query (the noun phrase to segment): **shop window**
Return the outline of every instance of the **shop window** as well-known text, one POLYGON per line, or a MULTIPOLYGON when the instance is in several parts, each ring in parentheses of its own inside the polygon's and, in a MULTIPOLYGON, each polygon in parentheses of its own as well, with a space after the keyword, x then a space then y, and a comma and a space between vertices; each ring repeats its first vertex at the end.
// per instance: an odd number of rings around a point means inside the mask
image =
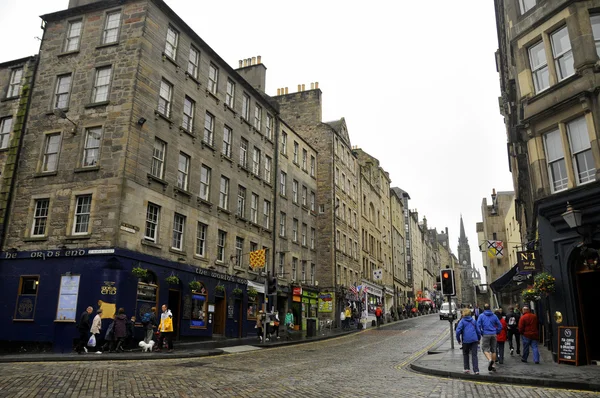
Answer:
POLYGON ((18 293, 15 311, 14 320, 23 321, 33 321, 34 319, 35 309, 39 284, 39 276, 21 276, 19 284, 18 293))
POLYGON ((207 313, 208 302, 207 291, 204 285, 200 282, 200 287, 194 290, 191 296, 192 299, 190 327, 193 328, 201 328, 203 329, 207 327, 207 313))
POLYGON ((151 311, 152 307, 158 307, 158 283, 156 275, 152 272, 148 270, 146 277, 139 279, 137 290, 136 313, 136 319, 141 320, 144 314, 151 311))
POLYGON ((258 297, 256 296, 250 297, 249 295, 248 299, 247 316, 248 320, 252 319, 256 319, 258 311, 259 305, 258 301, 258 297))

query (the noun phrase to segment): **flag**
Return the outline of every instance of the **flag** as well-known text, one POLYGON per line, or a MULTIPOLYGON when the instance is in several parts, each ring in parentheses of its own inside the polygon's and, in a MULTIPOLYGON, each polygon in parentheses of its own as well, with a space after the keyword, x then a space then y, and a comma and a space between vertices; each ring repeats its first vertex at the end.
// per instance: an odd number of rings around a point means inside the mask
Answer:
POLYGON ((363 288, 363 293, 366 295, 368 292, 368 287, 365 285, 363 288))
POLYGON ((250 265, 253 269, 258 268, 264 268, 266 263, 266 251, 265 249, 261 249, 251 252, 250 253, 250 259, 249 261, 250 265))
POLYGON ((487 246, 487 253, 490 258, 502 258, 503 256, 503 242, 501 241, 489 240, 487 242, 486 240, 487 246))
POLYGON ((356 287, 357 286, 352 285, 349 288, 349 289, 352 293, 356 295, 357 293, 358 295, 358 291, 356 287))

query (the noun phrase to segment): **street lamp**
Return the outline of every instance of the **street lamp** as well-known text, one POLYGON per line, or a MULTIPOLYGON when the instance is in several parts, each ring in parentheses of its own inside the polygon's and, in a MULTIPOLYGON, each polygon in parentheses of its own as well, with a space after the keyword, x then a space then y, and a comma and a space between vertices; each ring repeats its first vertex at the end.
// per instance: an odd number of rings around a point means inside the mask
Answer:
POLYGON ((76 134, 78 125, 72 120, 68 118, 65 112, 61 109, 58 108, 53 111, 53 113, 54 115, 62 119, 66 119, 67 120, 71 123, 73 124, 72 134, 74 135, 76 134))
POLYGON ((563 213, 561 215, 570 228, 579 228, 582 224, 582 215, 580 210, 575 210, 569 202, 567 202, 567 210, 563 213))

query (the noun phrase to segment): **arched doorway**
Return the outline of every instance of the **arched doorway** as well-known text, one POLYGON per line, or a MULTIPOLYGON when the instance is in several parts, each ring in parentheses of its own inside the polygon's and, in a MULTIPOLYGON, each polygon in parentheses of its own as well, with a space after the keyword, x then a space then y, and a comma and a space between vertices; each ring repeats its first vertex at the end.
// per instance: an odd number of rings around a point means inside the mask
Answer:
POLYGON ((574 289, 577 306, 579 326, 581 324, 579 336, 580 341, 584 342, 584 348, 579 350, 580 362, 590 364, 592 360, 600 361, 600 341, 597 337, 597 331, 593 329, 596 322, 597 312, 597 289, 600 284, 600 261, 599 256, 600 242, 594 241, 592 244, 586 245, 579 249, 575 249, 570 258, 569 264, 570 268, 574 274, 574 289))

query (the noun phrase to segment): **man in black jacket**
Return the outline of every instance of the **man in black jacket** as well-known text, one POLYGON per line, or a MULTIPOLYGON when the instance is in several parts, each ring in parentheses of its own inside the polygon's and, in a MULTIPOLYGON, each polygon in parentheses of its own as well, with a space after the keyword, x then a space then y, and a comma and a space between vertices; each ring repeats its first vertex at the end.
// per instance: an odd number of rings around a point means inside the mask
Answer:
POLYGON ((519 322, 520 318, 520 312, 515 311, 513 307, 509 307, 509 312, 506 317, 507 329, 507 339, 509 343, 510 355, 514 354, 513 340, 513 336, 515 336, 517 351, 517 355, 520 355, 520 335, 518 327, 519 322))
POLYGON ((87 349, 86 346, 88 341, 90 329, 90 314, 92 313, 93 309, 90 305, 81 315, 78 326, 79 336, 79 341, 76 350, 79 354, 87 353, 87 349))

